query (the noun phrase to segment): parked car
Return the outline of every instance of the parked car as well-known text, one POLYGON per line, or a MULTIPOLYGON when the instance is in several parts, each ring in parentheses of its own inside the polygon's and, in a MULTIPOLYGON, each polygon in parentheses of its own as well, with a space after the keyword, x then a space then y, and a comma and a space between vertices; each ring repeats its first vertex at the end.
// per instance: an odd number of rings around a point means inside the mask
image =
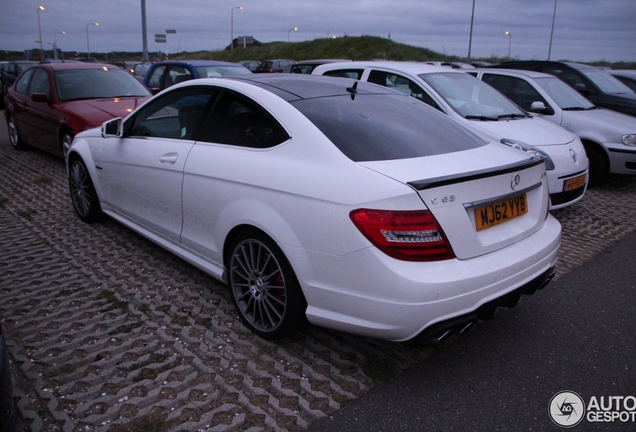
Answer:
POLYGON ((578 63, 547 61, 515 61, 493 65, 488 67, 498 68, 532 70, 547 73, 557 77, 576 90, 593 103, 598 106, 625 113, 636 117, 636 93, 605 70, 583 64, 578 63))
POLYGON ((144 84, 155 94, 175 84, 192 79, 243 75, 251 74, 251 72, 241 65, 235 63, 207 60, 165 60, 167 61, 156 62, 151 65, 144 78, 144 84))
POLYGON ((581 139, 590 163, 590 184, 597 183, 611 173, 636 175, 636 118, 615 111, 597 107, 569 86, 552 75, 533 71, 493 69, 470 72, 501 92, 525 110, 542 115, 542 117, 574 133, 581 139))
POLYGON ((13 387, 9 359, 9 354, 6 347, 5 337, 0 324, 0 431, 13 432, 16 430, 17 420, 17 409, 13 397, 13 387))
POLYGON ((289 64, 284 68, 282 72, 285 73, 312 74, 311 73, 317 66, 328 63, 347 61, 342 59, 317 59, 315 60, 307 60, 295 62, 289 64))
POLYGON ((0 109, 4 109, 4 96, 5 94, 4 87, 2 84, 1 79, 2 73, 9 63, 8 61, 0 61, 0 109))
POLYGON ((150 68, 152 64, 151 62, 147 61, 143 62, 135 63, 129 66, 129 72, 143 81, 143 79, 150 68))
POLYGON ((286 66, 294 62, 293 60, 283 59, 274 59, 272 60, 267 60, 263 61, 259 64, 254 72, 257 73, 281 73, 286 66))
POLYGON ((125 116, 151 96, 149 91, 129 73, 114 65, 75 62, 67 63, 41 63, 26 70, 8 90, 5 114, 11 143, 14 148, 18 150, 30 145, 59 156, 65 156, 74 136, 81 131, 99 126, 105 121, 116 117, 125 116))
POLYGON ((609 73, 631 89, 636 92, 636 70, 608 70, 609 73))
POLYGON ((2 83, 2 94, 6 95, 8 87, 12 85, 17 77, 27 68, 38 63, 39 62, 33 61, 11 61, 0 71, 0 75, 2 83))
POLYGON ((545 120, 530 115, 491 87, 470 75, 463 69, 455 69, 418 63, 380 61, 325 64, 317 67, 312 74, 340 76, 344 73, 351 78, 359 79, 388 87, 412 96, 446 114, 477 133, 484 134, 490 139, 512 146, 519 146, 547 157, 547 172, 549 183, 551 211, 576 203, 583 197, 587 186, 588 162, 581 140, 573 134, 545 120))
POLYGON ((249 329, 271 340, 299 330, 305 322, 367 336, 398 341, 441 334, 490 316, 498 306, 513 306, 521 294, 533 292, 550 280, 560 244, 560 224, 549 214, 545 159, 528 152, 487 141, 437 111, 405 95, 362 82, 289 74, 252 75, 246 77, 207 79, 175 85, 150 100, 126 118, 107 121, 100 130, 89 130, 77 136, 67 157, 71 200, 80 220, 97 221, 103 212, 227 284, 238 314, 249 329))
POLYGON ((237 63, 242 65, 252 72, 255 72, 257 67, 260 63, 260 61, 254 60, 243 60, 245 61, 240 61, 237 63))

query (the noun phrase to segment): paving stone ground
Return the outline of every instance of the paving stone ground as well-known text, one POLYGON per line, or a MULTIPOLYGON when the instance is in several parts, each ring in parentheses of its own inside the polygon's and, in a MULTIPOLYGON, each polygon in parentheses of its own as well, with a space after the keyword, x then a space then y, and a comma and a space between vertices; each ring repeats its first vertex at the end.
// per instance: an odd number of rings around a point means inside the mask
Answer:
MULTIPOLYGON (((19 431, 281 431, 306 429, 316 419, 329 415, 348 401, 359 397, 379 382, 390 379, 417 362, 425 361, 438 347, 432 344, 413 346, 357 337, 314 327, 291 338, 274 343, 257 338, 240 323, 224 285, 111 220, 89 225, 79 222, 71 206, 63 161, 34 150, 16 152, 5 142, 0 147, 0 313, 12 361, 16 399, 21 416, 19 431)), ((558 264, 557 277, 576 268, 636 228, 636 178, 612 177, 575 205, 553 213, 563 224, 563 243, 558 264)), ((541 301, 540 294, 523 301, 541 301)))

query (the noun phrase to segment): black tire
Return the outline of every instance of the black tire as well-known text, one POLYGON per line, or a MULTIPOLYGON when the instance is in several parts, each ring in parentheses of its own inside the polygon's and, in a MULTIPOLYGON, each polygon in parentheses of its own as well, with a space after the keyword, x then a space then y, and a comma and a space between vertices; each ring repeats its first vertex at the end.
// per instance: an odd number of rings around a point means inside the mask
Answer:
POLYGON ((7 118, 7 124, 9 135, 10 140, 12 147, 16 150, 24 150, 26 147, 26 143, 22 139, 19 134, 16 123, 12 116, 8 115, 7 118))
POLYGON ((71 197, 75 211, 81 220, 88 223, 97 221, 101 219, 103 215, 97 194, 85 164, 78 156, 73 156, 69 162, 69 185, 71 197))
POLYGON ((66 160, 68 153, 74 137, 74 135, 70 130, 66 129, 64 129, 61 134, 60 139, 60 143, 62 154, 63 159, 66 160))
POLYGON ((307 322, 305 313, 307 305, 298 281, 288 261, 276 243, 260 231, 252 229, 245 231, 235 238, 231 245, 228 266, 229 275, 228 282, 233 302, 242 320, 254 333, 267 340, 279 339, 304 328, 307 322))
POLYGON ((584 144, 585 149, 589 162, 589 186, 596 186, 608 177, 609 173, 609 162, 607 156, 604 151, 594 144, 584 144))

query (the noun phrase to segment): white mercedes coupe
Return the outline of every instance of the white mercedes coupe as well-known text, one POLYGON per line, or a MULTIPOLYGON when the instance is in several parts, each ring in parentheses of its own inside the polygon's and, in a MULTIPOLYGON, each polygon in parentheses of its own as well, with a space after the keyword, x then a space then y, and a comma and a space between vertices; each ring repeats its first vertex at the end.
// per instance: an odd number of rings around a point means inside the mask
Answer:
POLYGON ((521 295, 533 293, 551 280, 561 237, 561 225, 548 212, 549 203, 545 159, 537 154, 482 139, 446 116, 411 97, 370 83, 325 77, 274 74, 235 78, 201 79, 178 84, 152 98, 124 119, 117 118, 77 135, 67 157, 71 197, 77 215, 89 223, 106 214, 228 285, 235 307, 246 326, 263 338, 275 339, 299 330, 306 322, 351 333, 396 341, 440 336, 491 316, 498 306, 514 306, 521 295))

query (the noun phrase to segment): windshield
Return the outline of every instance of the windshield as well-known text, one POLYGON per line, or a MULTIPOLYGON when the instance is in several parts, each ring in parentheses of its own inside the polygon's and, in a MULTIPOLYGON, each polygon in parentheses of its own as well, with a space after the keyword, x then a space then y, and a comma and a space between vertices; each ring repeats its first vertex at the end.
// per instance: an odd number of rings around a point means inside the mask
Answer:
POLYGON ((236 66, 205 66, 195 67, 197 74, 199 78, 210 78, 226 76, 247 75, 252 73, 242 65, 238 65, 236 66))
POLYGON ((591 109, 596 106, 590 102, 574 89, 556 77, 550 76, 551 77, 536 78, 535 81, 556 103, 561 109, 570 109, 574 108, 591 109))
POLYGON ((461 116, 468 119, 479 118, 495 120, 506 117, 527 117, 526 113, 489 85, 466 73, 450 73, 441 72, 437 73, 420 74, 419 77, 427 83, 461 116))
POLYGON ((603 70, 585 69, 579 70, 604 93, 611 94, 634 93, 632 90, 616 78, 603 70))
POLYGON ((55 78, 58 96, 61 101, 65 101, 87 99, 110 98, 121 97, 144 97, 150 95, 149 91, 135 78, 127 72, 121 69, 109 69, 105 67, 98 69, 85 69, 56 71, 55 78))

